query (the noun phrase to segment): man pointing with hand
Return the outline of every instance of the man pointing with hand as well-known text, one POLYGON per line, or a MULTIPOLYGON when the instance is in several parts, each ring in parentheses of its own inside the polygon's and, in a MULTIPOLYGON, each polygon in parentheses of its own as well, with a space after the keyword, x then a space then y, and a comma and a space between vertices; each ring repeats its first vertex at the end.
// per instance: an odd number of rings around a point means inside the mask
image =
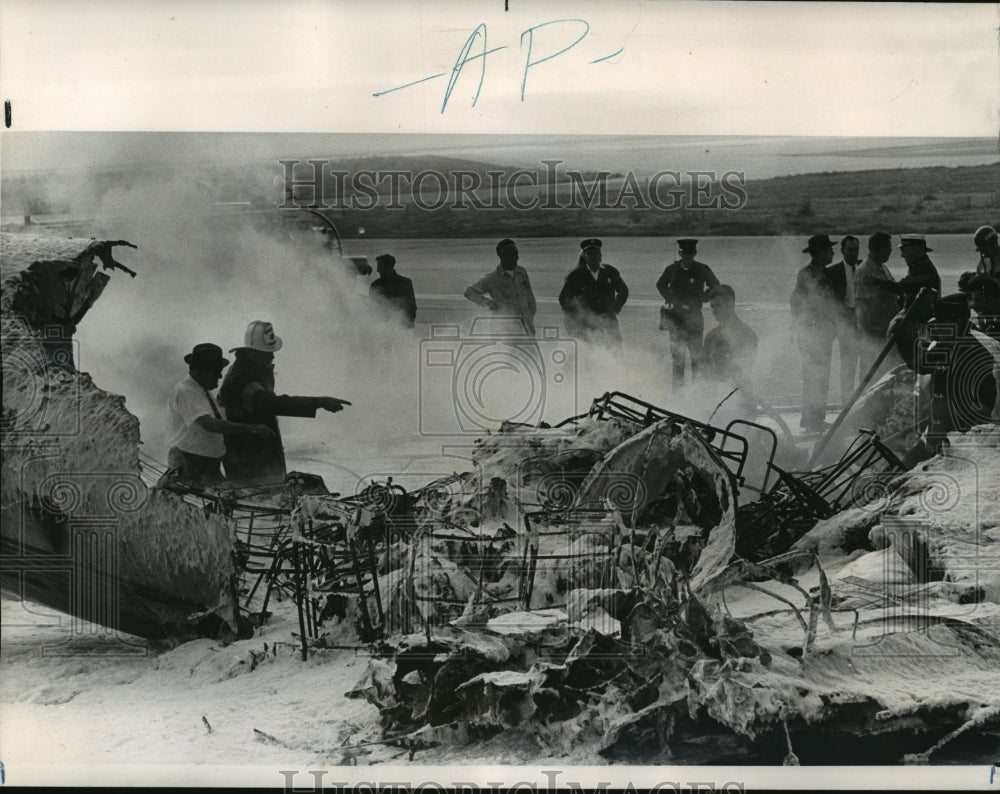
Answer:
POLYGON ((219 392, 220 403, 225 408, 228 421, 264 425, 273 431, 273 436, 265 437, 245 436, 228 436, 224 461, 227 476, 230 480, 257 483, 283 482, 286 472, 283 447, 277 420, 278 416, 314 418, 319 408, 335 413, 351 402, 333 397, 308 397, 279 395, 274 392, 274 353, 282 348, 282 340, 275 334, 272 323, 256 320, 247 325, 243 346, 231 349, 236 359, 226 374, 219 392))

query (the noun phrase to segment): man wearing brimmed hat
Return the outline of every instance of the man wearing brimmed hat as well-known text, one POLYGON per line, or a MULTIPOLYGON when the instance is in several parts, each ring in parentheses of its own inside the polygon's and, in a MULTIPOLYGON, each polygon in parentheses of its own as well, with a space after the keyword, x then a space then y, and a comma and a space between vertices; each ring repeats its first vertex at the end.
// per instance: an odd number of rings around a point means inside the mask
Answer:
POLYGON ((519 249, 513 240, 505 238, 494 247, 500 262, 495 269, 465 290, 464 295, 468 300, 489 310, 498 320, 493 326, 496 333, 504 333, 516 336, 535 336, 534 318, 536 313, 536 301, 526 269, 519 265, 519 249))
POLYGON ((832 288, 824 270, 833 260, 833 244, 827 234, 811 236, 803 253, 810 254, 810 263, 799 271, 790 301, 796 340, 802 359, 803 394, 800 427, 807 432, 820 432, 826 428, 825 421, 829 383, 832 345, 835 334, 836 303, 832 288))
POLYGON ((567 332, 571 336, 599 344, 620 344, 622 340, 619 328, 618 316, 628 298, 629 290, 617 269, 602 262, 602 240, 589 238, 580 243, 585 267, 578 267, 568 273, 559 296, 559 302, 564 314, 567 332))
POLYGON ((319 408, 336 413, 351 402, 331 397, 299 397, 274 394, 274 353, 282 348, 282 339, 275 334, 272 323, 256 320, 247 325, 243 346, 231 349, 237 358, 226 374, 220 392, 220 399, 230 421, 251 424, 263 424, 273 432, 268 438, 238 436, 230 437, 226 444, 225 465, 227 478, 245 483, 282 483, 287 472, 277 416, 314 418, 319 408))
POLYGON ((910 306, 900 309, 890 322, 886 334, 886 339, 894 337, 896 349, 901 360, 911 369, 915 369, 915 357, 918 344, 928 341, 928 323, 935 311, 935 304, 938 298, 937 292, 930 288, 923 288, 915 296, 910 306))
POLYGON ((168 466, 192 485, 201 486, 218 482, 223 479, 220 467, 226 448, 223 436, 250 436, 262 439, 274 435, 264 424, 244 424, 225 420, 210 392, 217 387, 224 367, 229 363, 218 346, 210 343, 197 344, 184 358, 189 367, 189 375, 175 386, 168 401, 168 466))
POLYGON ((709 298, 711 291, 719 285, 719 280, 708 266, 695 259, 698 240, 691 238, 678 239, 679 259, 666 267, 656 283, 656 287, 665 302, 660 311, 660 330, 670 331, 669 341, 672 364, 672 384, 676 388, 684 385, 686 354, 690 353, 692 381, 696 375, 702 352, 704 330, 703 305, 709 298))
POLYGON ((941 290, 941 280, 937 270, 928 255, 933 249, 928 247, 924 235, 907 234, 901 235, 899 247, 900 252, 907 265, 907 273, 897 282, 875 281, 878 286, 894 294, 903 296, 903 306, 909 306, 920 289, 925 287, 935 290, 940 296, 941 290))
POLYGON ((370 286, 370 297, 379 302, 403 321, 407 327, 413 328, 417 309, 412 281, 396 272, 395 267, 396 261, 393 255, 386 253, 376 257, 376 266, 379 276, 370 286))

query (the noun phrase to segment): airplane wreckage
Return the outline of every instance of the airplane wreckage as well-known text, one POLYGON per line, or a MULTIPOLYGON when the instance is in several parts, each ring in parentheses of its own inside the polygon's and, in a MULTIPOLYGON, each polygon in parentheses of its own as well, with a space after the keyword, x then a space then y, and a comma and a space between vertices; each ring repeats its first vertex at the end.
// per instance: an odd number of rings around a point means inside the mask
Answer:
MULTIPOLYGON (((787 468, 775 430, 747 419, 715 427, 619 393, 600 395, 587 413, 553 427, 506 425, 478 440, 473 468, 408 492, 391 481, 372 483, 350 498, 329 494, 318 478, 294 473, 274 489, 167 489, 152 487, 164 469, 139 453, 139 426, 120 397, 103 391, 72 364, 70 336, 108 281, 112 248, 127 242, 94 242, 73 259, 35 263, 3 283, 3 586, 6 591, 117 631, 171 644, 204 635, 228 640, 253 633, 277 599, 294 603, 302 659, 322 648, 349 646, 370 653, 369 670, 348 697, 365 698, 379 709, 384 740, 410 749, 483 740, 505 730, 524 730, 553 752, 589 744, 611 763, 927 763, 949 748, 994 753, 1000 724, 1000 490, 983 479, 995 476, 1000 427, 988 424, 951 437, 949 451, 905 472, 897 456, 906 445, 912 374, 901 367, 867 391, 844 426, 843 443, 810 472, 787 468)), ((364 756, 364 747, 344 748, 345 756, 364 756)))

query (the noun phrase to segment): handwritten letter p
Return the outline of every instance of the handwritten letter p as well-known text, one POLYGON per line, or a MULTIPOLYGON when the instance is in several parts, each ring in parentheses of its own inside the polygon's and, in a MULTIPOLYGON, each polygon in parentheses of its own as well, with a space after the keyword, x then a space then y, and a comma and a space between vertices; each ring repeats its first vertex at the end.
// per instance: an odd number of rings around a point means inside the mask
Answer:
POLYGON ((525 36, 529 37, 521 88, 521 100, 523 103, 527 78, 529 69, 554 58, 564 53, 582 41, 588 33, 590 28, 589 23, 581 19, 567 19, 563 20, 555 20, 528 28, 521 35, 521 45, 523 49, 525 36), (548 26, 564 23, 578 23, 584 27, 583 31, 575 41, 557 52, 551 54, 534 61, 532 59, 532 54, 534 31, 548 26))

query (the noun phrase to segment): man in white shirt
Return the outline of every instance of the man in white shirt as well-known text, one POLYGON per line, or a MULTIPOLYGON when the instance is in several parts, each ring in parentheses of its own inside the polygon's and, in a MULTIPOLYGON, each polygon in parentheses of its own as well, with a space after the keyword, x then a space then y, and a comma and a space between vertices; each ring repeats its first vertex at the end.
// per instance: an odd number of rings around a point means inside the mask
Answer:
POLYGON ((892 237, 886 232, 875 232, 869 237, 867 257, 854 273, 854 300, 856 321, 861 337, 861 350, 860 373, 864 376, 886 343, 888 326, 898 311, 897 299, 894 294, 878 286, 878 282, 890 282, 896 280, 885 264, 892 255, 892 237))
POLYGON ((503 239, 495 248, 500 263, 497 268, 466 289, 464 296, 470 301, 489 310, 498 321, 492 324, 495 332, 502 335, 535 336, 534 318, 536 313, 536 301, 527 272, 519 263, 519 251, 513 240, 503 239))
MULTIPOLYGON (((832 288, 836 302, 836 338, 838 342, 840 359, 840 389, 841 401, 845 404, 853 396, 858 380, 858 364, 861 357, 861 336, 857 322, 856 309, 856 270, 859 264, 860 242, 854 235, 846 235, 840 242, 842 260, 826 267, 826 274, 832 288)), ((862 378, 866 372, 860 372, 862 378)))
POLYGON ((210 391, 218 386, 224 367, 230 362, 223 357, 221 348, 211 343, 200 343, 183 359, 189 366, 189 375, 175 386, 168 400, 168 467, 189 483, 196 486, 209 485, 223 481, 220 464, 226 450, 224 439, 225 434, 239 434, 266 437, 274 435, 266 425, 237 423, 225 420, 210 391))

